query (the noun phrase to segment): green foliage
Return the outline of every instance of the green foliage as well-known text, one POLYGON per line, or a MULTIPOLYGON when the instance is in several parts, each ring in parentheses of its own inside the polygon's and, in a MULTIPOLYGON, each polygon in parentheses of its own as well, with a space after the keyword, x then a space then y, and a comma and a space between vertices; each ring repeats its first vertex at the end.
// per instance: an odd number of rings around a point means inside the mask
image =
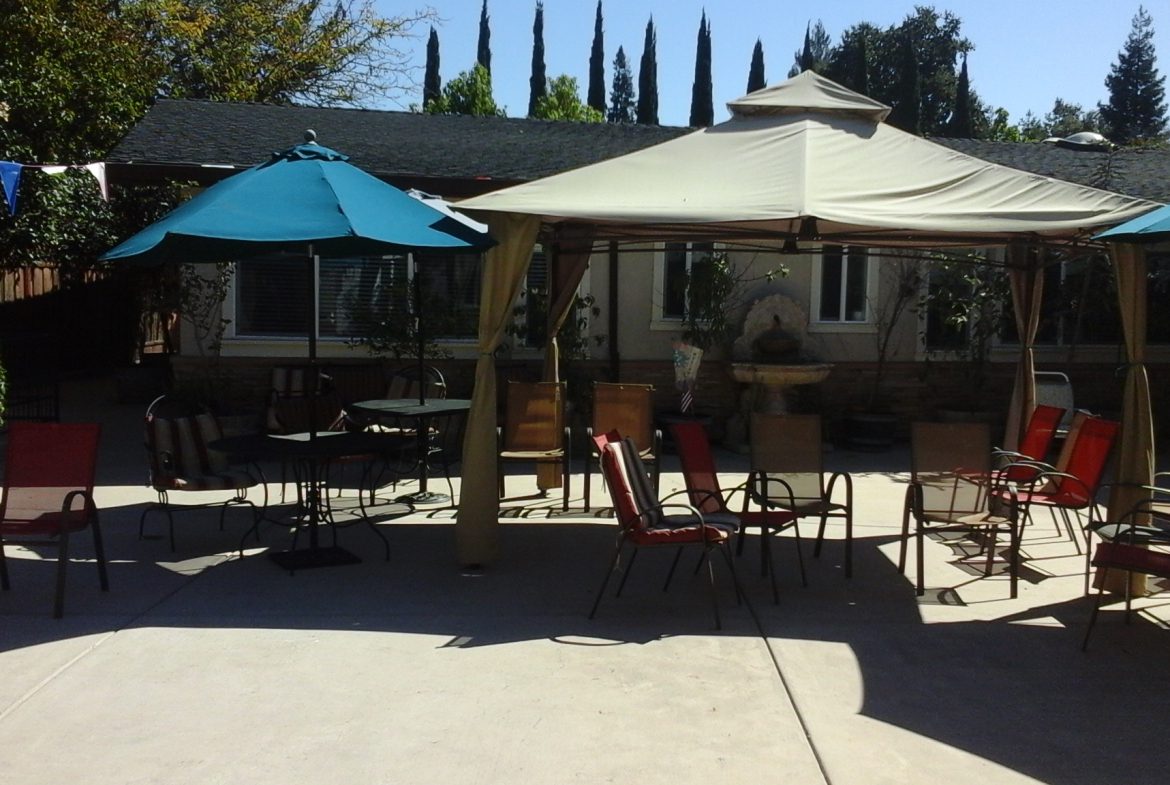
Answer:
POLYGON ((6 107, 4 122, 0 124, 0 159, 30 162, 75 163, 99 159, 145 111, 155 92, 155 85, 163 71, 163 62, 150 50, 144 32, 110 14, 108 0, 17 0, 0 5, 0 29, 4 29, 4 42, 0 50, 0 100, 6 107))
POLYGON ((964 55, 960 72, 953 112, 947 129, 950 136, 957 138, 974 138, 974 127, 968 70, 966 57, 964 55))
POLYGON ((689 122, 690 127, 707 127, 714 124, 713 90, 712 85, 712 60, 710 26, 704 12, 701 18, 697 40, 695 72, 692 90, 692 101, 689 122))
POLYGON ((747 93, 751 93, 766 87, 765 65, 764 60, 764 54, 761 40, 758 38, 753 49, 747 85, 747 93))
POLYGON ((988 360, 993 341, 1010 323, 1007 306, 1011 296, 1008 277, 1002 270, 984 265, 973 253, 971 260, 939 256, 932 261, 929 271, 929 289, 917 307, 928 315, 928 329, 932 326, 941 334, 934 336, 934 345, 927 348, 943 348, 953 351, 965 361, 966 390, 977 398, 985 383, 988 360))
POLYGON ((1132 20, 1132 29, 1124 46, 1105 81, 1109 94, 1109 102, 1099 105, 1101 120, 1113 142, 1126 145, 1136 141, 1164 140, 1167 124, 1164 78, 1158 74, 1153 40, 1154 32, 1152 19, 1142 6, 1132 20))
POLYGON ((235 267, 229 263, 195 265, 185 264, 180 266, 179 275, 178 305, 181 319, 192 327, 199 359, 200 377, 197 382, 199 389, 190 391, 198 399, 209 404, 222 401, 228 381, 224 376, 219 360, 223 336, 230 321, 222 316, 222 304, 227 298, 235 267))
POLYGON ((6 209, 0 209, 0 269, 10 269, 26 265, 60 264, 63 282, 67 284, 80 279, 84 272, 97 266, 97 257, 114 244, 117 236, 117 217, 109 204, 102 200, 96 181, 86 170, 71 170, 59 175, 49 175, 35 169, 25 169, 21 176, 17 214, 11 217, 6 209))
POLYGON ((410 33, 416 24, 436 18, 430 9, 392 17, 381 17, 372 0, 340 0, 326 5, 308 0, 123 0, 121 15, 128 26, 147 31, 150 47, 167 65, 157 92, 168 97, 279 103, 306 103, 316 105, 355 105, 411 87, 409 54, 397 47, 397 41, 410 33))
POLYGON ((611 123, 635 123, 637 119, 635 107, 635 97, 633 81, 628 62, 623 48, 619 47, 614 63, 614 75, 607 121, 611 123))
POLYGON ((647 25, 638 78, 638 88, 636 122, 640 124, 659 125, 656 49, 656 32, 651 18, 647 25))
POLYGON ((429 34, 426 53, 426 61, 423 92, 423 108, 427 106, 441 95, 440 60, 439 42, 437 33, 432 25, 429 34))
POLYGON ((994 141, 1002 141, 1017 142, 1022 140, 1021 127, 1010 124, 1010 117, 1007 110, 1001 107, 996 109, 985 138, 994 141))
MULTIPOLYGON (((563 359, 588 359, 590 346, 602 346, 608 338, 604 335, 589 336, 590 320, 601 315, 594 296, 577 294, 570 313, 557 334, 558 348, 563 359)), ((506 328, 507 333, 528 346, 542 347, 547 343, 548 311, 548 293, 540 288, 521 291, 521 302, 513 310, 514 319, 506 328)))
POLYGON ((918 135, 923 134, 921 77, 913 32, 905 31, 901 48, 901 66, 898 73, 898 93, 893 103, 893 108, 887 120, 890 124, 912 134, 918 135))
POLYGON ((592 43, 589 64, 589 78, 587 90, 587 104, 591 107, 604 114, 606 110, 605 81, 604 68, 604 41, 602 7, 601 0, 597 2, 594 35, 592 43))
POLYGON ((527 116, 532 117, 536 116, 537 107, 540 101, 547 95, 548 89, 544 56, 543 25, 543 3, 537 0, 533 30, 533 44, 532 67, 530 79, 530 96, 527 116))
POLYGON ((442 95, 427 106, 424 111, 431 114, 444 114, 505 117, 507 112, 497 106, 492 95, 491 77, 487 70, 481 65, 477 63, 470 72, 462 72, 444 86, 442 95))
POLYGON ((604 122, 605 118, 601 113, 582 102, 578 95, 578 86, 575 78, 567 75, 560 75, 551 80, 549 92, 539 102, 532 116, 536 119, 593 122, 604 122))
POLYGON ((794 53, 794 64, 788 73, 790 78, 806 70, 810 70, 820 73, 824 73, 832 54, 831 38, 819 19, 815 24, 806 25, 806 31, 802 47, 794 53))
MULTIPOLYGON (((367 307, 351 307, 350 314, 358 326, 358 335, 349 341, 351 348, 364 347, 370 354, 391 357, 397 360, 419 357, 418 323, 414 316, 414 304, 419 293, 417 289, 421 279, 415 277, 408 283, 391 284, 387 289, 387 302, 397 305, 377 312, 367 307)), ((450 353, 434 341, 433 336, 463 334, 465 325, 455 324, 459 313, 442 297, 423 284, 420 307, 426 318, 427 333, 423 337, 423 356, 430 359, 446 359, 451 357, 450 353)))
POLYGON ((713 346, 725 343, 736 335, 740 324, 732 317, 742 305, 750 284, 760 280, 770 281, 788 274, 788 269, 782 265, 766 272, 760 277, 749 277, 750 263, 742 269, 737 269, 725 252, 717 252, 694 260, 686 277, 686 309, 683 319, 682 340, 706 352, 713 346))

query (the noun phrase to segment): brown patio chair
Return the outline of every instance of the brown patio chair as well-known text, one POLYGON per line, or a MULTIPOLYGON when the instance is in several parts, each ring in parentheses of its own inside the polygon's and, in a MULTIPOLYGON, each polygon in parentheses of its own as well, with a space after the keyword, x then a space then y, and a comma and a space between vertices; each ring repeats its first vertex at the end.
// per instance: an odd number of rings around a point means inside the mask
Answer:
POLYGON ((662 432, 653 426, 653 386, 645 384, 604 383, 598 382, 593 384, 593 393, 591 425, 586 428, 587 444, 586 464, 584 479, 584 497, 585 509, 589 509, 591 504, 591 478, 594 468, 599 462, 600 454, 593 440, 594 436, 614 431, 632 439, 639 449, 643 463, 651 466, 653 487, 656 493, 660 486, 660 463, 662 432))
POLYGON ((6 543, 23 545, 54 546, 57 550, 56 585, 53 616, 59 619, 63 614, 66 571, 71 534, 91 528, 101 591, 108 591, 108 578, 97 509, 93 498, 100 428, 99 424, 12 422, 8 427, 3 488, 3 496, 0 500, 0 585, 5 591, 11 588, 4 548, 6 543))
POLYGON ((524 382, 510 381, 507 386, 505 415, 503 425, 497 429, 498 461, 498 482, 500 499, 505 497, 504 464, 517 462, 559 466, 561 470, 563 510, 567 512, 569 505, 571 440, 569 429, 565 424, 564 399, 566 386, 560 382, 524 382))
POLYGON ((751 419, 751 470, 758 486, 771 479, 784 481, 772 484, 776 494, 768 493, 768 503, 779 509, 788 509, 799 517, 819 517, 819 525, 813 552, 814 558, 820 558, 827 522, 831 518, 840 518, 844 521, 845 577, 852 577, 853 515, 853 492, 851 475, 844 472, 828 472, 824 467, 822 425, 820 415, 774 414, 755 412, 751 419))
POLYGON ((911 517, 915 521, 916 561, 916 595, 925 595, 924 560, 924 539, 927 532, 959 532, 982 537, 985 541, 979 553, 986 552, 985 574, 990 575, 997 552, 996 545, 998 535, 1005 532, 1009 538, 1008 560, 1011 598, 1017 597, 1019 565, 1019 515, 1015 492, 1009 484, 994 491, 988 481, 991 471, 991 443, 989 425, 982 423, 948 423, 916 422, 911 424, 911 477, 904 503, 898 565, 899 572, 904 572, 911 517))
POLYGON ((188 402, 163 395, 149 405, 145 415, 145 443, 149 468, 149 483, 157 493, 158 500, 146 506, 140 516, 139 537, 144 537, 146 519, 151 512, 162 512, 167 518, 171 551, 175 551, 174 511, 220 507, 220 528, 223 529, 226 510, 232 506, 246 506, 251 510, 254 529, 267 504, 267 489, 258 467, 250 471, 229 465, 224 455, 208 448, 209 444, 223 437, 223 432, 217 417, 188 402), (177 505, 173 504, 172 495, 204 491, 233 491, 233 496, 226 501, 204 502, 177 505), (260 510, 247 497, 248 490, 259 485, 264 488, 264 502, 260 510))

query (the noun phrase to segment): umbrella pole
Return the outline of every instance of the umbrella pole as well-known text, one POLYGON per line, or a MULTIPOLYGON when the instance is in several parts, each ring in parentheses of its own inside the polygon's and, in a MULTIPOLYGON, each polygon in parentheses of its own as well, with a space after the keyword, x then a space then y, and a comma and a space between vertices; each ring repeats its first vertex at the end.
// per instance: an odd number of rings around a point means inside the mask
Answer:
POLYGON ((306 459, 307 471, 304 499, 307 505, 307 517, 309 532, 309 547, 304 549, 270 552, 270 556, 277 564, 291 572, 305 568, 343 565, 359 563, 361 559, 353 553, 336 546, 325 548, 320 546, 319 535, 322 483, 319 476, 321 466, 317 446, 319 424, 317 420, 318 414, 320 375, 318 369, 317 346, 317 333, 319 322, 318 288, 317 284, 319 260, 310 244, 307 252, 309 315, 307 335, 309 370, 308 391, 308 446, 306 459))

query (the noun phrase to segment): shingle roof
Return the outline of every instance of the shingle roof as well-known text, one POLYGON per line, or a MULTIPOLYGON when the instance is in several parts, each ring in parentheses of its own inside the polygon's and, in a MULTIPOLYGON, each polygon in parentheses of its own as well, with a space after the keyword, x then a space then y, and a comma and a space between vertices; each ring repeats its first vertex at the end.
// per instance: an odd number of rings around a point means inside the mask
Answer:
POLYGON ((932 138, 935 142, 960 152, 997 164, 1115 192, 1165 203, 1170 201, 1170 149, 1120 149, 1110 152, 1099 152, 1069 149, 1046 143, 1032 142, 1001 142, 966 139, 932 138))
POLYGON ((349 155, 353 164, 387 178, 427 177, 521 181, 535 179, 653 145, 686 133, 690 129, 626 124, 557 122, 508 118, 430 115, 404 112, 169 100, 159 100, 106 158, 113 163, 224 164, 251 166, 274 152, 301 142, 305 129, 314 129, 319 143, 349 155))
MULTIPOLYGON (((493 181, 500 185, 539 178, 641 149, 686 134, 692 129, 639 125, 557 122, 512 118, 428 115, 404 112, 172 100, 161 99, 108 155, 108 162, 197 167, 206 163, 249 166, 266 158, 268 154, 300 142, 305 129, 315 129, 319 143, 347 153, 355 164, 386 179, 447 179, 493 181)), ((935 138, 931 141, 991 162, 1159 202, 1170 202, 1170 150, 1130 149, 1108 152, 1077 151, 1046 144, 935 138)))

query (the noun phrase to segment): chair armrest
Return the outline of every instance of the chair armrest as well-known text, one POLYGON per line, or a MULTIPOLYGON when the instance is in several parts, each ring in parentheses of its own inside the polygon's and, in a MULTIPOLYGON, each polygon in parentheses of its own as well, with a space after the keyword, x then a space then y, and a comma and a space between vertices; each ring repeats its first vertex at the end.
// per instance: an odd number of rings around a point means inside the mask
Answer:
POLYGON ((752 500, 764 507, 787 509, 792 509, 796 507, 794 490, 788 482, 779 477, 773 477, 763 472, 754 472, 754 483, 749 479, 750 486, 747 491, 752 500), (782 491, 786 491, 788 498, 787 508, 782 500, 777 500, 768 487, 774 483, 780 485, 782 491))
POLYGON ((832 502, 833 493, 834 487, 839 479, 843 482, 845 489, 845 505, 852 510, 853 491, 853 487, 851 475, 847 472, 834 472, 830 476, 825 492, 825 501, 832 502))

